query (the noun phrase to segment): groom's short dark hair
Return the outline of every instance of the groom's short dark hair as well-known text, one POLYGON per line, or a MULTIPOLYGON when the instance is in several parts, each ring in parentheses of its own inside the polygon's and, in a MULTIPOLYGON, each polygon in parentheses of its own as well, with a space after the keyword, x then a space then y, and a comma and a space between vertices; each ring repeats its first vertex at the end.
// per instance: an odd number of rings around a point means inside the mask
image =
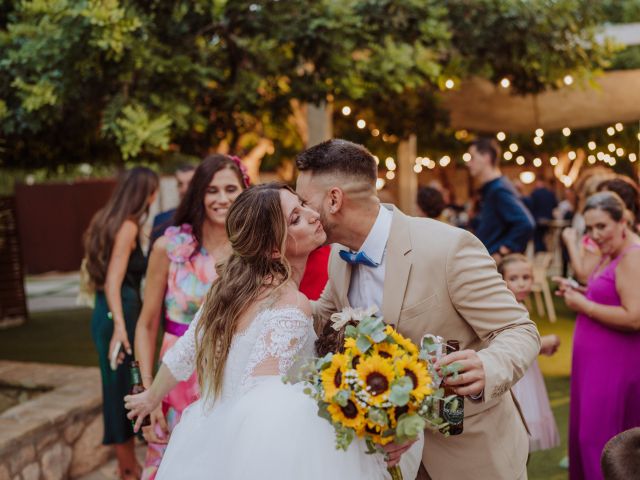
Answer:
POLYGON ((336 173, 351 177, 353 176, 368 180, 374 185, 377 179, 377 165, 374 157, 364 146, 340 139, 330 139, 312 147, 299 154, 296 159, 296 164, 299 171, 309 171, 313 173, 336 173))

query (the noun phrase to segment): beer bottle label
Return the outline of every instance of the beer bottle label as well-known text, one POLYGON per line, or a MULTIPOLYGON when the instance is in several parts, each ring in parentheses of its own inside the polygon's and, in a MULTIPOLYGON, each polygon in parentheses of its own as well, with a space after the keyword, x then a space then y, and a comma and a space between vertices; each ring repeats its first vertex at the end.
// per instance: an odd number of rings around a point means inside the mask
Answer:
POLYGON ((131 381, 132 385, 137 385, 142 384, 140 371, 136 368, 132 368, 131 371, 131 381))
POLYGON ((457 400, 452 400, 446 403, 443 408, 442 415, 444 420, 451 425, 458 425, 462 424, 464 417, 464 404, 462 398, 458 398, 457 400), (454 409, 454 403, 457 403, 457 408, 454 409))

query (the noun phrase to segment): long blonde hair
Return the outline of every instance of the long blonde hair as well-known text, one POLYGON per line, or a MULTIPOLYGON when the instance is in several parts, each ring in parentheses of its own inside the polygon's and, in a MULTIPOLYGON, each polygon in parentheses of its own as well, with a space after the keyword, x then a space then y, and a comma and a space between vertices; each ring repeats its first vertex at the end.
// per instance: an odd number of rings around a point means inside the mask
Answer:
POLYGON ((196 329, 196 367, 203 399, 211 399, 220 393, 227 359, 239 319, 243 312, 256 301, 265 288, 277 288, 288 280, 291 274, 290 266, 283 254, 287 235, 287 223, 280 201, 280 190, 285 189, 292 191, 287 185, 279 183, 270 183, 247 189, 239 195, 229 210, 226 222, 226 230, 233 252, 226 262, 218 266, 220 275, 213 284, 206 297, 201 318, 196 329))

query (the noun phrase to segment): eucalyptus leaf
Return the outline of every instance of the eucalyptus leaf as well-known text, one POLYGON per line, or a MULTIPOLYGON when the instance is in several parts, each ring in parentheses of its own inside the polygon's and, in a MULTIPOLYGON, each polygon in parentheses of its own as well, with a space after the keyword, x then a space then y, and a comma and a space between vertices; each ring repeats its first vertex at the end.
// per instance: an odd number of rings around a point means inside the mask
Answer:
POLYGON ((349 399, 350 397, 350 392, 346 390, 340 390, 333 396, 332 400, 336 403, 340 405, 342 407, 346 407, 349 399))
POLYGON ((356 345, 359 350, 363 353, 366 353, 372 345, 372 342, 365 335, 359 334, 356 340, 356 345))
POLYGON ((345 337, 350 338, 354 338, 356 337, 358 332, 357 331, 356 327, 352 325, 347 325, 345 329, 345 337))
POLYGON ((418 436, 420 432, 424 430, 426 426, 426 421, 421 417, 414 413, 409 414, 403 414, 398 420, 396 428, 396 441, 400 443, 411 440, 414 440, 418 436))

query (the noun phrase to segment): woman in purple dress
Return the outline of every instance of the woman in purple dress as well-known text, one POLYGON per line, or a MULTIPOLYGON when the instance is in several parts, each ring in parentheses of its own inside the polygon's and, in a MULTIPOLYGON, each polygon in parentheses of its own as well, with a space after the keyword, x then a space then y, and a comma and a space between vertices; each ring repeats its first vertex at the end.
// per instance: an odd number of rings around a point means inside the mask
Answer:
POLYGON ((598 246, 602 256, 599 264, 589 277, 586 289, 571 287, 568 281, 561 281, 559 293, 564 296, 566 304, 578 314, 575 329, 571 381, 570 428, 569 440, 570 480, 599 480, 603 478, 600 467, 600 459, 603 448, 607 441, 624 430, 640 426, 640 371, 637 367, 640 363, 640 296, 636 293, 640 280, 640 240, 628 227, 625 217, 625 205, 614 192, 603 192, 590 196, 583 210, 588 235, 598 246))

